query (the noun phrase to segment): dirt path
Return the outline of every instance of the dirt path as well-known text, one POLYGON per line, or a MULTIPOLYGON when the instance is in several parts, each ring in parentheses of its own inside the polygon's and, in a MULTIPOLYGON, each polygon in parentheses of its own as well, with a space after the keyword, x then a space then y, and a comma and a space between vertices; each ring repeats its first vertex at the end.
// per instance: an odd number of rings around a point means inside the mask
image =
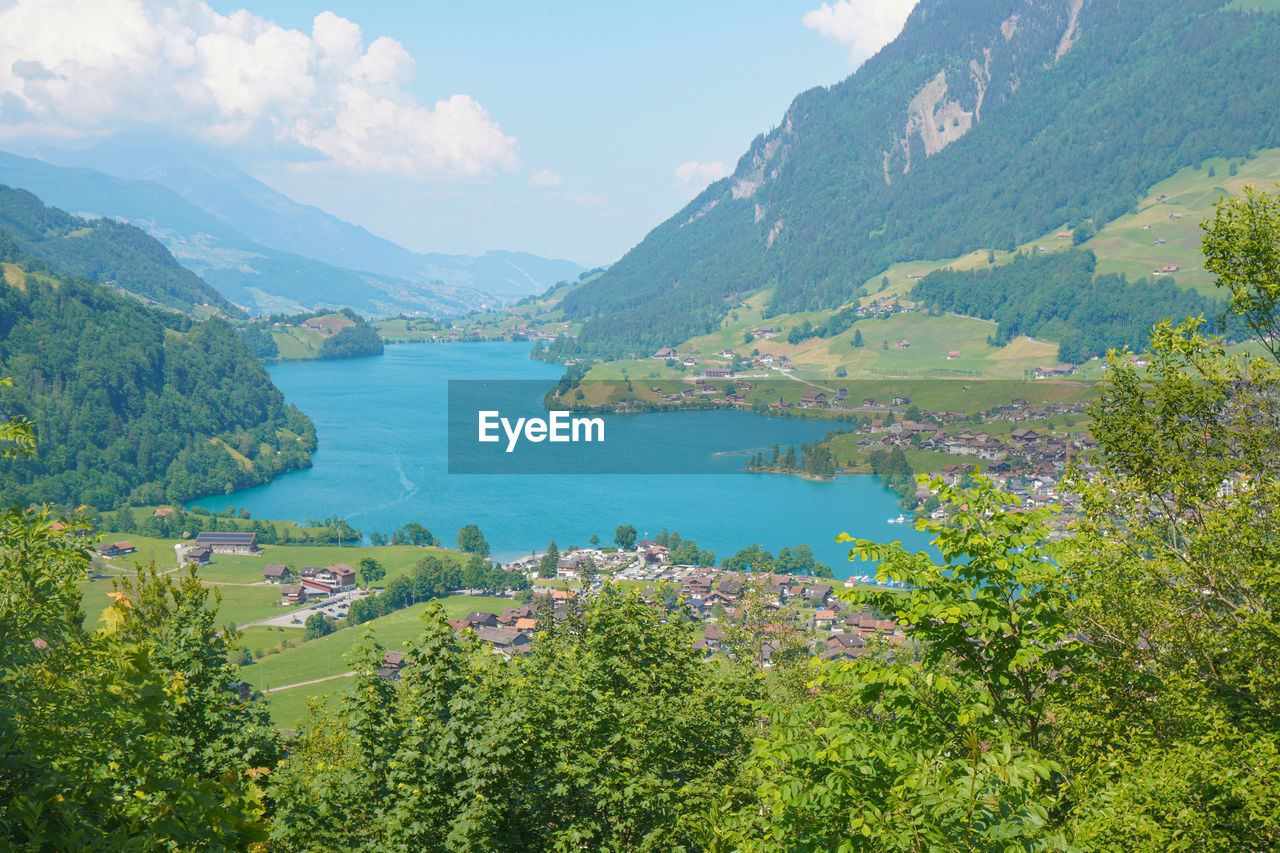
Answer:
POLYGON ((351 677, 356 674, 353 670, 345 673, 297 683, 270 688, 262 691, 265 694, 324 682, 337 679, 351 677))

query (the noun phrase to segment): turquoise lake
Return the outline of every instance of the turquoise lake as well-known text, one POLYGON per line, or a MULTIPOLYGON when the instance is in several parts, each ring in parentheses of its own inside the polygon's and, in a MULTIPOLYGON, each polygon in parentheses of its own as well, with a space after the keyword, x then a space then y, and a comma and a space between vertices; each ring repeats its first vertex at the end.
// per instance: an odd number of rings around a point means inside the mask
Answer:
POLYGON ((833 541, 840 532, 887 542, 900 539, 911 548, 924 548, 928 538, 907 524, 888 523, 899 515, 896 497, 871 476, 843 476, 832 482, 812 482, 796 477, 742 472, 749 454, 778 442, 784 448, 821 437, 833 426, 828 422, 768 418, 747 412, 708 411, 605 416, 609 436, 626 434, 628 453, 665 457, 677 446, 694 470, 725 472, 692 474, 448 474, 447 389, 449 380, 544 380, 550 388, 564 369, 528 359, 529 344, 485 343, 477 344, 392 346, 380 357, 280 364, 270 370, 277 387, 316 423, 319 445, 310 469, 285 475, 267 485, 193 502, 216 510, 231 505, 249 510, 255 518, 302 520, 341 516, 367 534, 378 531, 389 534, 406 522, 418 521, 451 546, 461 525, 477 523, 490 543, 494 558, 504 561, 544 548, 553 538, 561 549, 573 544, 586 546, 592 533, 610 545, 617 525, 633 524, 643 537, 674 529, 723 558, 752 543, 772 550, 804 543, 840 577, 869 573, 867 564, 848 561, 848 548, 833 541))

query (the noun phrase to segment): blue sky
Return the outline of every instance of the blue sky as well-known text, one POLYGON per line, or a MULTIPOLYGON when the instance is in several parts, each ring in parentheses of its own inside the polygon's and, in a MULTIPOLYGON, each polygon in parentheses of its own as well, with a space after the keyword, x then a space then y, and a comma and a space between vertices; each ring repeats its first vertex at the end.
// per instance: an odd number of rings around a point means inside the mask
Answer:
POLYGON ((18 0, 0 12, 0 146, 17 150, 46 143, 67 147, 152 133, 218 153, 298 201, 315 205, 415 250, 476 253, 503 247, 592 264, 611 263, 725 169, 730 169, 754 136, 776 124, 794 95, 810 87, 836 83, 897 32, 913 0, 650 2, 644 4, 469 2, 297 2, 290 0, 164 4, 135 0, 18 0))

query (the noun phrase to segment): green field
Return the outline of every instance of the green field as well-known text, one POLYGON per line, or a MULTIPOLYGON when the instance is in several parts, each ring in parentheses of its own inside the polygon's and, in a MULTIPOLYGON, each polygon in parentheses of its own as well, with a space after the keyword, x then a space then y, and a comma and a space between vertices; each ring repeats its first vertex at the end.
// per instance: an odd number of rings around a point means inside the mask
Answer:
POLYGON ((1098 272, 1126 273, 1130 278, 1150 277, 1153 269, 1167 265, 1180 267, 1173 276, 1180 286, 1190 287, 1207 296, 1219 296, 1213 284, 1213 276, 1203 268, 1200 223, 1212 217, 1214 204, 1223 196, 1240 196, 1247 185, 1270 190, 1280 177, 1280 150, 1270 149, 1250 160, 1243 157, 1209 159, 1197 169, 1188 167, 1154 186, 1138 204, 1135 212, 1111 222, 1082 246, 1093 250, 1099 259, 1098 272), (1233 162, 1238 170, 1235 176, 1229 174, 1233 162))
POLYGON ((270 694, 260 702, 266 708, 277 727, 283 731, 297 731, 306 715, 309 701, 317 698, 324 706, 333 707, 337 699, 348 691, 352 683, 351 678, 341 678, 299 687, 270 694))
MULTIPOLYGON (((407 572, 427 555, 434 555, 447 561, 461 563, 470 556, 454 550, 408 546, 355 547, 287 545, 263 545, 261 556, 215 555, 211 564, 197 568, 197 577, 208 585, 217 589, 222 601, 219 613, 220 621, 241 625, 281 614, 279 586, 262 583, 262 571, 267 564, 278 563, 297 568, 304 566, 324 566, 342 562, 357 568, 361 559, 373 556, 388 570, 383 582, 407 572)), ((105 593, 111 590, 110 578, 122 574, 132 574, 134 567, 154 561, 159 570, 166 571, 175 567, 174 540, 161 540, 134 534, 108 533, 103 541, 114 542, 127 539, 135 545, 137 553, 111 559, 110 565, 98 560, 104 579, 86 584, 86 612, 94 612, 89 596, 101 590, 105 607, 105 593)))
MULTIPOLYGON (((429 605, 424 603, 401 610, 360 626, 340 630, 332 634, 266 656, 252 664, 242 667, 243 678, 258 690, 310 681, 348 672, 351 668, 346 658, 347 653, 359 644, 367 627, 373 629, 376 640, 388 650, 405 650, 408 641, 418 636, 422 630, 421 618, 429 605)), ((349 684, 343 678, 266 694, 266 704, 277 724, 282 727, 294 726, 306 707, 306 697, 336 694, 349 684)), ((511 599, 498 597, 453 596, 437 600, 449 619, 463 618, 472 611, 499 612, 515 603, 511 599)), ((270 645, 259 641, 268 638, 271 633, 252 628, 242 645, 251 649, 270 645)), ((296 636, 287 630, 278 636, 290 639, 296 636)))
POLYGON ((295 327, 282 327, 272 328, 271 333, 279 351, 278 359, 287 361, 292 360, 304 360, 316 358, 324 341, 324 336, 314 330, 295 327))

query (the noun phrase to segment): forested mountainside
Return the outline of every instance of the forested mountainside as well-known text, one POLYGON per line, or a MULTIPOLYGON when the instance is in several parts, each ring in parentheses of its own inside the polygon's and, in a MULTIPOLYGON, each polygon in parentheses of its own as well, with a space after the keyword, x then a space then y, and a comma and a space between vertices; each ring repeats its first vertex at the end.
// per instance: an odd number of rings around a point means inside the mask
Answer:
POLYGON ((37 425, 39 451, 36 456, 8 462, 0 475, 0 489, 10 499, 110 508, 124 501, 145 502, 178 501, 262 483, 277 473, 308 466, 315 443, 314 427, 306 416, 284 400, 264 369, 227 322, 217 319, 195 324, 183 315, 153 310, 84 279, 58 278, 6 233, 0 230, 0 254, 5 279, 0 285, 0 377, 12 377, 15 385, 0 394, 6 415, 27 418, 37 425))
POLYGON ((104 284, 109 284, 177 310, 190 313, 197 305, 210 305, 225 313, 239 316, 243 312, 195 274, 177 262, 165 247, 141 229, 129 224, 105 218, 86 220, 45 204, 29 191, 0 185, 0 227, 6 231, 19 250, 42 261, 59 274, 85 277, 104 284))
POLYGON ((967 271, 939 270, 925 276, 911 292, 911 297, 937 310, 997 321, 998 326, 992 342, 1000 346, 1019 336, 1047 337, 1060 342, 1059 359, 1074 364, 1103 355, 1110 349, 1142 349, 1152 326, 1169 317, 1216 316, 1223 306, 1194 292, 1179 289, 1170 277, 1128 281, 1116 274, 1096 275, 1096 258, 1091 251, 1073 250, 1048 255, 1017 255, 1009 264, 967 271))
POLYGON ((773 312, 839 307, 855 295, 864 282, 896 261, 948 257, 978 248, 1010 248, 1063 225, 1102 224, 1129 210, 1146 188, 1176 171, 1213 155, 1238 155, 1280 143, 1280 127, 1269 119, 1280 106, 1272 70, 1280 53, 1280 15, 1225 8, 1221 0, 1174 0, 1137 4, 1105 0, 921 0, 899 37, 845 81, 797 96, 778 127, 756 139, 729 178, 716 182, 595 281, 564 299, 566 316, 586 321, 579 344, 598 355, 623 354, 708 332, 725 312, 729 297, 773 285, 773 312))

